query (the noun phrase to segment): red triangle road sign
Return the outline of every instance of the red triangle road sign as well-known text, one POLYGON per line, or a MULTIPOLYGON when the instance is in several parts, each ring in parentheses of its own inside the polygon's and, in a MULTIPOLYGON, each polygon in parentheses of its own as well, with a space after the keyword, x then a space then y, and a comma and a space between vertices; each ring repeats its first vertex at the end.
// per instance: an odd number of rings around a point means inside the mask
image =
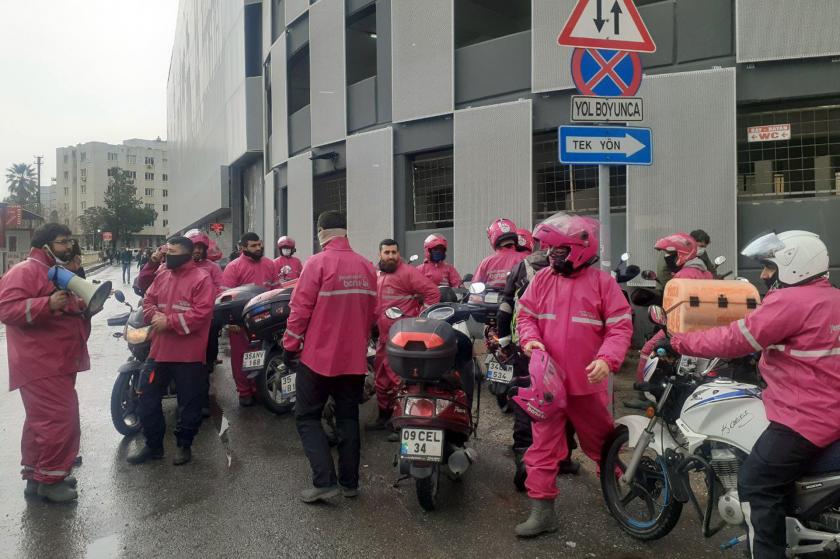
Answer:
POLYGON ((649 32, 643 22, 638 10, 632 0, 579 0, 558 38, 558 44, 565 46, 629 51, 651 53, 656 51, 656 47, 649 32))

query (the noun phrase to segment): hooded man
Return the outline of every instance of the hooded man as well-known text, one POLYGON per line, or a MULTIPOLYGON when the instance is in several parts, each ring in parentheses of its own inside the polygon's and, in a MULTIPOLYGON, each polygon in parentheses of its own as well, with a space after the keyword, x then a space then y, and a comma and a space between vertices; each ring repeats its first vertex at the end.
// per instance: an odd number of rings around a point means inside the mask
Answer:
POLYGON ((284 235, 279 238, 277 242, 277 246, 280 256, 275 259, 274 262, 280 276, 280 281, 283 282, 299 278, 303 266, 299 258, 295 257, 296 248, 296 244, 293 238, 284 235))
POLYGON ((454 266, 445 261, 448 244, 446 237, 439 234, 431 234, 424 240, 424 250, 425 256, 424 263, 416 268, 435 285, 454 288, 460 286, 462 282, 461 277, 454 266))

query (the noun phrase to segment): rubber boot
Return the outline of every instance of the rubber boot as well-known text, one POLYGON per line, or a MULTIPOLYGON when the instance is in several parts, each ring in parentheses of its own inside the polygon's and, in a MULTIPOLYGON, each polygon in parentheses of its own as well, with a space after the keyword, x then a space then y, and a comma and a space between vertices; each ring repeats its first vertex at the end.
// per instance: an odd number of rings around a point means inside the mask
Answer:
POLYGON ((62 482, 52 484, 39 484, 37 491, 37 495, 43 499, 52 502, 67 502, 75 500, 78 498, 78 494, 76 490, 66 483, 62 482))
POLYGON ((515 465, 515 472, 513 480, 514 484, 518 492, 523 492, 526 490, 525 483, 527 476, 526 467, 524 461, 524 455, 528 448, 515 448, 513 449, 515 465))
POLYGON ((518 537, 528 538, 537 536, 543 533, 549 533, 558 531, 558 523, 554 505, 554 499, 548 500, 530 499, 531 503, 531 510, 529 518, 524 522, 515 527, 515 532, 518 537))

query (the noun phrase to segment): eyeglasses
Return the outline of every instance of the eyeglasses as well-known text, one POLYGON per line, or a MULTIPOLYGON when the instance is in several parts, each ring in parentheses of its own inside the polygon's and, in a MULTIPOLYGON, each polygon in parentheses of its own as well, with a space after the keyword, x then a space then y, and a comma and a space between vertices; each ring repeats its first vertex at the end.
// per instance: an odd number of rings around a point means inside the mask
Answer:
POLYGON ((55 240, 51 243, 54 244, 68 246, 73 244, 75 240, 71 239, 66 239, 62 240, 55 240))

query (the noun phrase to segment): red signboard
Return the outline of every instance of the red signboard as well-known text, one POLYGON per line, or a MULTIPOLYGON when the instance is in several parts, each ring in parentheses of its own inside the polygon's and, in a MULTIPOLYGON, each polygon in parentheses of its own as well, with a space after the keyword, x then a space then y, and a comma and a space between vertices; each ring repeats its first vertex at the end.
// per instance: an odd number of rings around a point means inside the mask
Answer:
POLYGON ((112 241, 112 232, 102 232, 102 237, 103 241, 112 241))
POLYGON ((791 140, 791 125, 789 124, 782 124, 748 127, 748 142, 778 141, 791 140))
POLYGON ((20 206, 7 206, 5 209, 5 214, 4 219, 6 227, 20 227, 22 224, 22 210, 20 206))
POLYGON ((222 223, 211 223, 210 226, 210 230, 217 234, 221 234, 224 230, 224 224, 222 223))

